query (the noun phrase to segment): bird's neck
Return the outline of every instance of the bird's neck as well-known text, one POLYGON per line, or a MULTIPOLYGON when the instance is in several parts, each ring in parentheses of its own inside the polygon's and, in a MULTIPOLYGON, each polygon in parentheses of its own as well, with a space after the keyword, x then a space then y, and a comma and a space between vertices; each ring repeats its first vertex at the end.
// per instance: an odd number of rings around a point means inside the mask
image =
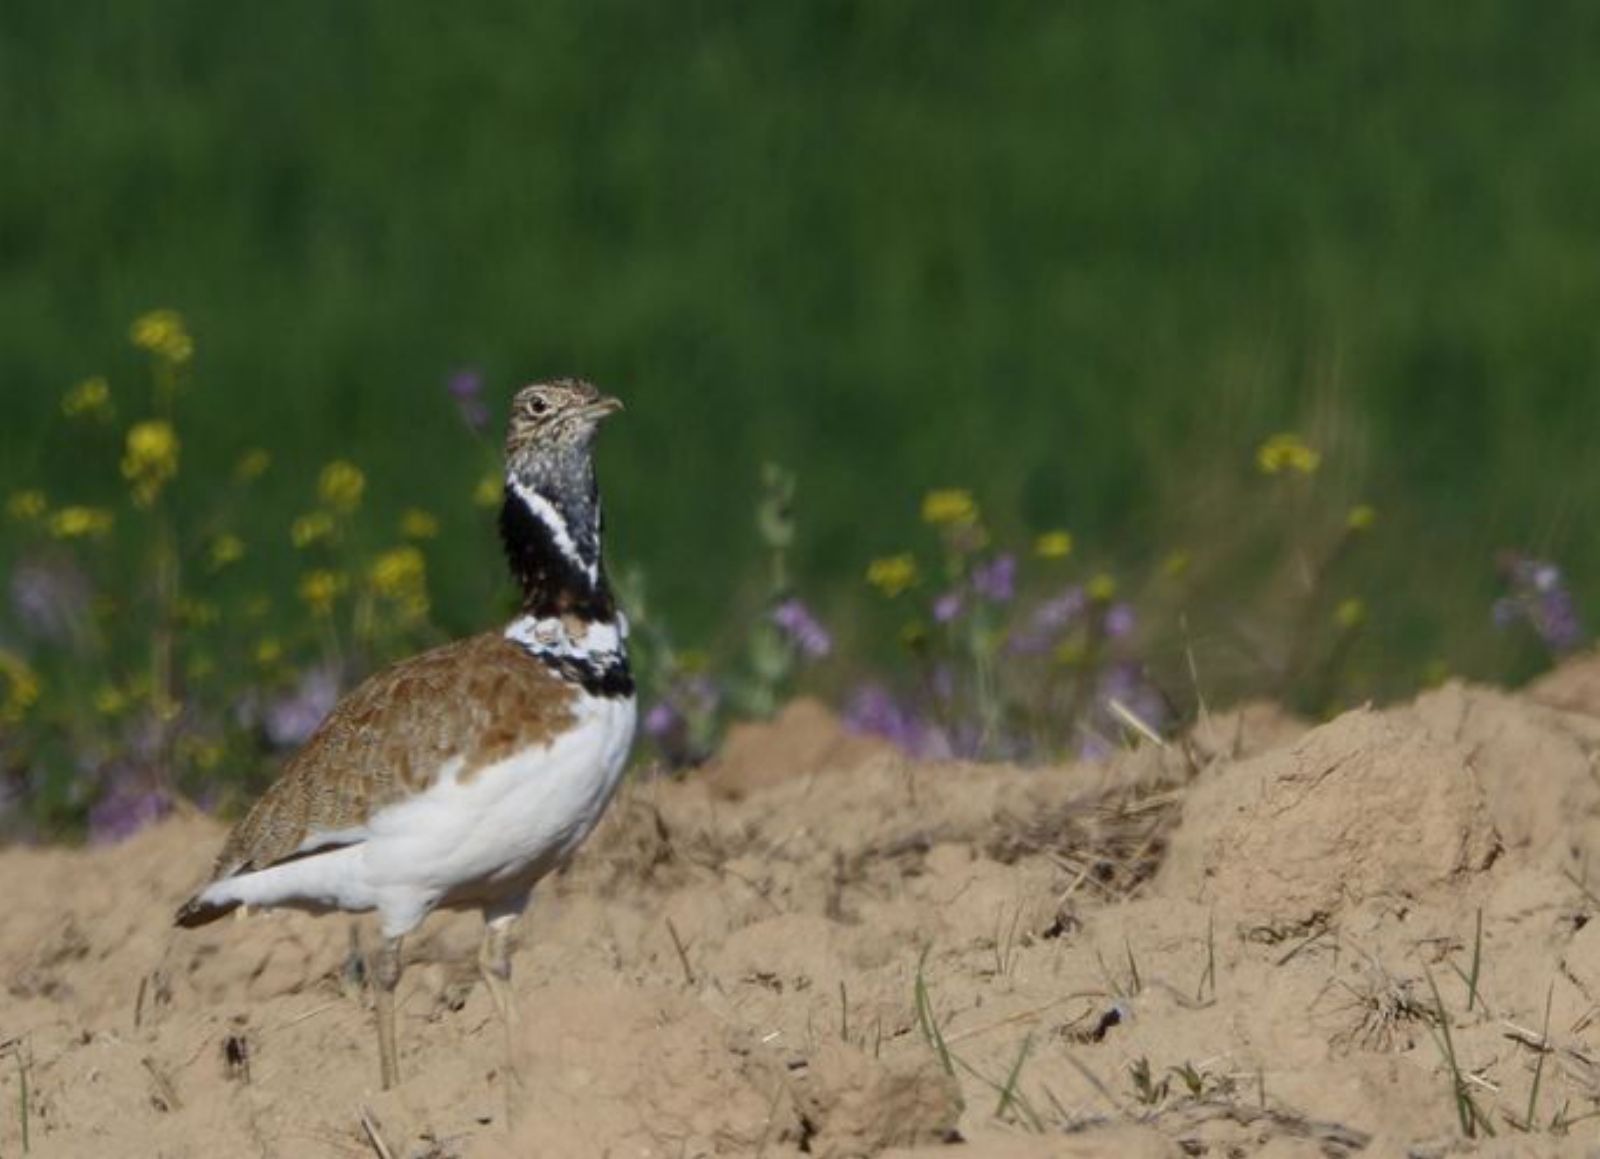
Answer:
POLYGON ((612 623, 617 611, 601 557, 602 514, 592 464, 586 461, 555 465, 555 469, 512 470, 508 473, 500 519, 500 530, 509 565, 522 590, 521 617, 537 620, 574 617, 594 623, 612 623))

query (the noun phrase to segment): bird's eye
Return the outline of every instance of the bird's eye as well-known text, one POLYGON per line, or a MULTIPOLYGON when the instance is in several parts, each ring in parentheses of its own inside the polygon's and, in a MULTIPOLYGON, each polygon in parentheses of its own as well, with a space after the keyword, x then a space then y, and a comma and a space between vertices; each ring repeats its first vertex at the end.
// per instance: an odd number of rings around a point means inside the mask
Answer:
POLYGON ((549 409, 549 403, 543 398, 536 397, 530 401, 529 407, 530 411, 535 416, 544 415, 549 409))

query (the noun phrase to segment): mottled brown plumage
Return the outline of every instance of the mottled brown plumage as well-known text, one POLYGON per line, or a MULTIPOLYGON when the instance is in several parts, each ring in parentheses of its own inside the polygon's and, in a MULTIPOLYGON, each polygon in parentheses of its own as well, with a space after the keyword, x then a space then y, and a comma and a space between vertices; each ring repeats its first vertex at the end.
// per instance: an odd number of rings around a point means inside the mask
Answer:
POLYGON ((500 634, 481 634, 436 648, 375 674, 344 698, 230 835, 218 859, 213 878, 262 869, 297 854, 310 836, 363 826, 376 810, 427 788, 450 760, 461 759, 460 780, 522 749, 545 741, 571 723, 576 689, 500 634))

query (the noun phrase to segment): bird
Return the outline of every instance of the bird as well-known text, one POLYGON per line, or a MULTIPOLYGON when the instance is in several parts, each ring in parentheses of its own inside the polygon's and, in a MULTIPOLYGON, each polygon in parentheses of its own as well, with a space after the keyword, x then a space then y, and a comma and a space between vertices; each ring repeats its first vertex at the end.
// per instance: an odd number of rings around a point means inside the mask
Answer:
POLYGON ((516 1014, 510 991, 510 934, 539 880, 567 863, 598 822, 619 784, 633 741, 638 710, 627 648, 628 622, 610 588, 601 549, 603 515, 592 450, 599 424, 623 405, 585 380, 568 378, 527 385, 512 399, 505 443, 505 481, 498 527, 510 570, 521 589, 520 609, 503 629, 463 638, 412 657, 369 677, 341 700, 227 837, 208 882, 175 914, 177 927, 198 928, 242 906, 290 908, 322 913, 377 911, 382 941, 371 965, 382 1084, 387 1090, 401 1081, 393 1015, 403 939, 434 909, 480 909, 485 923, 478 966, 511 1043, 516 1014))

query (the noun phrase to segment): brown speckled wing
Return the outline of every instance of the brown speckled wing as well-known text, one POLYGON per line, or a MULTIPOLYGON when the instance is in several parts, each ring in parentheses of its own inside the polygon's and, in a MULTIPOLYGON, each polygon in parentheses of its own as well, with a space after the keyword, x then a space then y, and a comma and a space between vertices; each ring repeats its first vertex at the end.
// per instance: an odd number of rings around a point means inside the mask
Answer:
POLYGON ((372 676, 344 698, 230 835, 217 862, 214 878, 258 870, 296 855, 309 836, 360 827, 379 809, 427 788, 449 760, 461 758, 463 778, 526 747, 547 740, 574 721, 575 690, 515 644, 495 633, 460 640, 410 659, 372 676))

